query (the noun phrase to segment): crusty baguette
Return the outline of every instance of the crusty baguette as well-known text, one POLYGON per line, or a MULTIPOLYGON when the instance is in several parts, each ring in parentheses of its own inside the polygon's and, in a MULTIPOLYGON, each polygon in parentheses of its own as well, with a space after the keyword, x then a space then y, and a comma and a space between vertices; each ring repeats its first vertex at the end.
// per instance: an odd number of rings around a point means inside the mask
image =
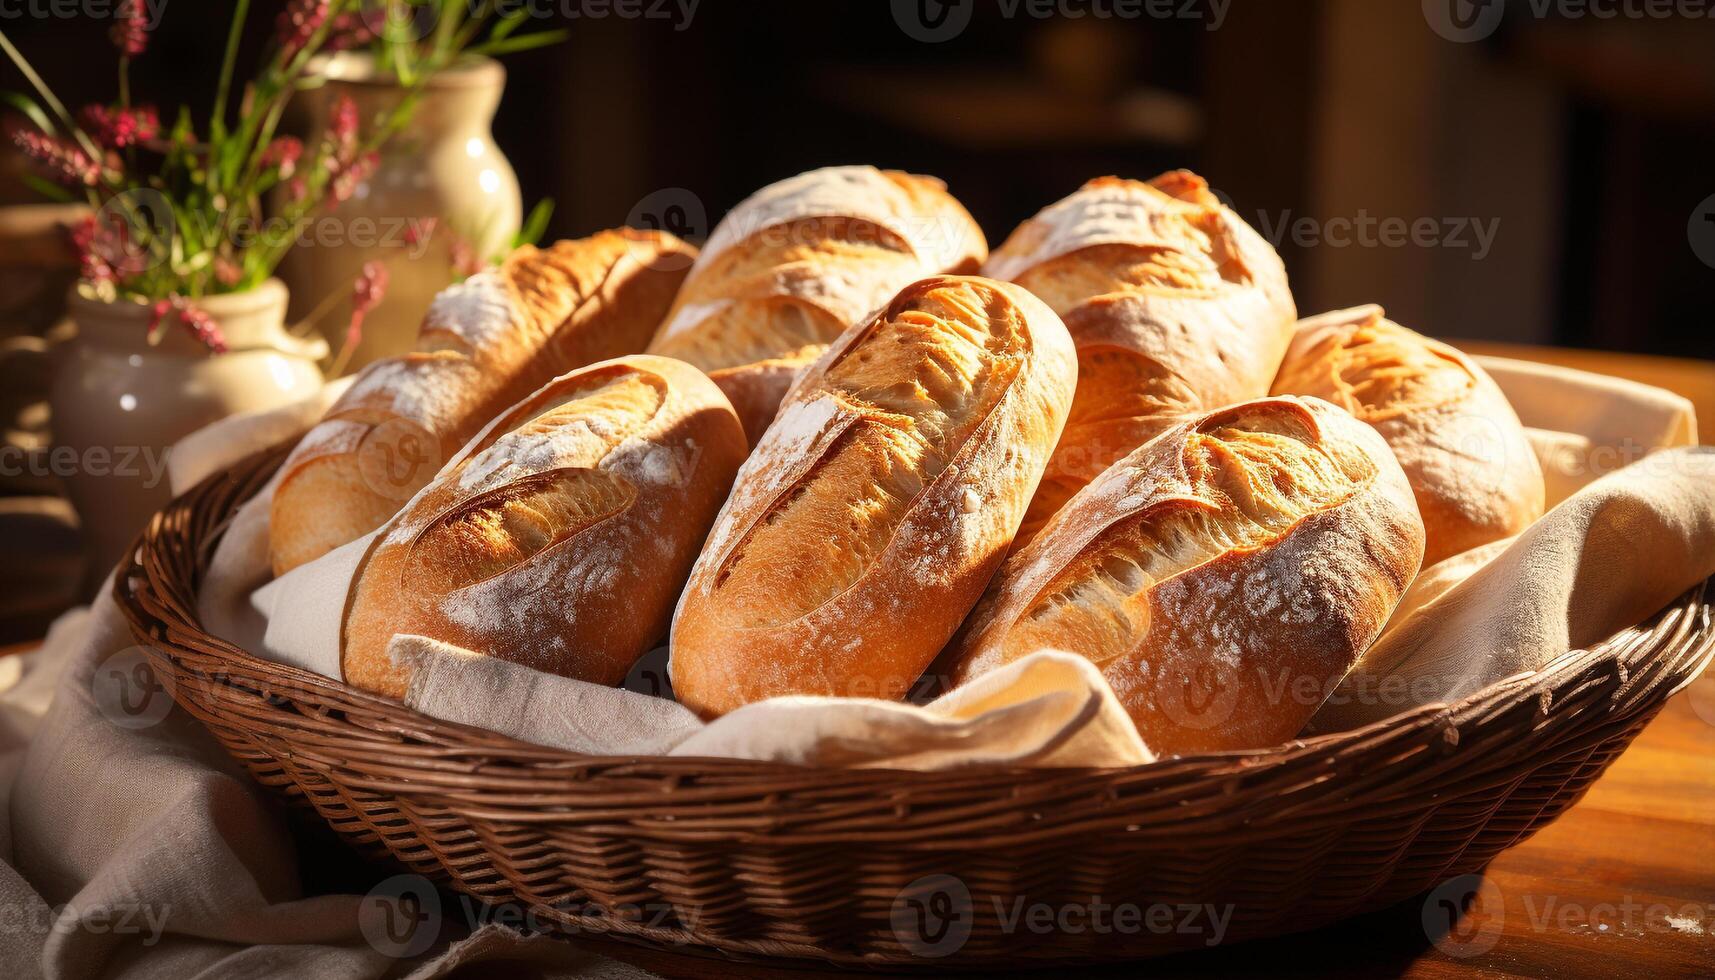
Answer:
POLYGON ((621 229, 540 249, 524 246, 502 263, 440 293, 427 313, 415 351, 371 364, 286 460, 271 508, 270 550, 276 576, 369 532, 391 517, 470 437, 498 413, 558 375, 593 362, 643 350, 661 322, 696 250, 668 234, 621 229))
POLYGON ((1093 180, 1021 225, 986 262, 985 274, 1014 281, 1035 293, 1062 317, 1077 346, 1080 371, 1078 390, 1066 429, 1014 546, 1021 548, 1070 497, 1112 463, 1187 416, 1266 395, 1291 338, 1296 314, 1283 265, 1272 247, 1212 193, 1203 179, 1187 171, 1173 171, 1146 182, 1107 177, 1093 180))
POLYGON ((981 229, 938 179, 864 166, 815 169, 764 188, 735 207, 715 229, 692 270, 650 352, 684 359, 707 372, 728 394, 754 442, 771 421, 790 383, 843 331, 884 304, 907 284, 932 274, 975 272, 988 252, 981 229))
POLYGON ((666 635, 676 598, 747 450, 741 427, 724 396, 704 375, 684 363, 645 354, 595 364, 556 379, 493 421, 376 537, 353 579, 342 629, 344 680, 358 687, 398 698, 407 689, 409 670, 388 660, 387 646, 396 633, 423 635, 540 670, 605 685, 619 683, 636 660, 666 635))
POLYGON ((1378 430, 1396 454, 1415 493, 1427 532, 1426 567, 1484 544, 1515 536, 1543 514, 1545 506, 1544 476, 1521 422, 1500 389, 1482 368, 1463 353, 1387 320, 1381 307, 1371 305, 1303 320, 1273 388, 1276 393, 1314 395, 1343 407, 1378 430))
POLYGON ((1377 635, 1421 564, 1424 530, 1404 474, 1378 433, 1333 406, 1315 399, 1271 398, 1224 408, 1171 428, 1103 473, 1056 514, 1035 540, 1009 558, 948 658, 958 683, 1044 648, 1076 652, 1100 666, 1148 746, 1159 755, 1268 746, 1292 738, 1377 635))
POLYGON ((1075 354, 1058 316, 1018 286, 972 277, 935 277, 909 285, 871 318, 847 331, 794 387, 742 471, 679 604, 673 627, 670 671, 677 698, 707 717, 776 695, 809 694, 897 699, 904 695, 958 627, 1004 556, 1064 421, 1076 382, 1075 354))

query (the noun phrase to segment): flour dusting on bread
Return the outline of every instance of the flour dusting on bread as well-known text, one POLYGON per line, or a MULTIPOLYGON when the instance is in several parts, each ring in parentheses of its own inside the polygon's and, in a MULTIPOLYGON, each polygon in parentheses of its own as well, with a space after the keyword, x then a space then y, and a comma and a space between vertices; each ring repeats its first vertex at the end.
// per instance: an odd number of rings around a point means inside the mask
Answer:
POLYGON ((1279 686, 1310 676, 1319 690, 1330 690, 1379 631, 1421 561, 1424 532, 1403 473, 1377 434, 1336 407, 1314 400, 1271 398, 1217 411, 1175 427, 1118 463, 1073 498, 1033 542, 1010 559, 967 627, 956 664, 960 678, 973 677, 1048 647, 1078 653, 1101 667, 1152 748, 1165 753, 1266 743, 1291 735, 1316 707, 1282 701, 1279 686), (1274 691, 1272 704, 1254 697, 1249 713, 1200 728, 1184 721, 1181 701, 1186 683, 1208 696, 1242 689, 1274 691))
POLYGON ((444 333, 459 337, 466 352, 482 350, 499 341, 513 326, 519 315, 518 306, 503 273, 497 269, 488 269, 477 273, 437 294, 427 313, 422 328, 424 334, 444 333))
POLYGON ((1380 433, 1400 462, 1415 493, 1428 532, 1427 563, 1432 565, 1452 556, 1517 534, 1544 513, 1545 489, 1540 466, 1521 423, 1493 379, 1464 353, 1387 320, 1383 308, 1372 305, 1315 317, 1302 322, 1274 386, 1275 392, 1314 395, 1340 405, 1380 433))
POLYGON ((654 334, 684 276, 683 265, 655 260, 676 255, 689 259, 692 248, 668 234, 619 229, 543 248, 521 247, 501 263, 441 292, 426 314, 413 351, 370 364, 326 415, 322 425, 363 425, 376 440, 376 453, 362 437, 344 449, 329 451, 333 438, 311 433, 283 466, 270 517, 270 559, 277 575, 381 526, 399 499, 408 498, 495 415, 559 374, 599 360, 639 351, 654 334), (372 470, 408 447, 413 461, 401 481, 391 469, 380 493, 372 484, 372 470))
POLYGON ((988 252, 980 229, 937 179, 862 166, 821 168, 764 187, 732 209, 716 227, 650 351, 682 359, 708 372, 731 398, 754 442, 772 419, 791 376, 805 369, 825 347, 912 281, 934 273, 975 270, 988 252))
POLYGON ((686 364, 642 354, 599 364, 557 379, 493 421, 395 517, 359 567, 343 631, 345 672, 354 684, 391 694, 409 681, 384 653, 395 632, 424 635, 529 666, 600 683, 618 683, 634 660, 660 639, 669 625, 674 599, 743 458, 745 443, 737 418, 712 382, 686 364))
POLYGON ((702 713, 718 713, 770 695, 808 693, 898 698, 914 681, 948 638, 1006 551, 1070 402, 1076 367, 1069 339, 1054 313, 1017 287, 976 278, 938 277, 915 283, 840 337, 800 380, 741 472, 676 615, 672 661, 675 692, 702 713))
POLYGON ((1213 408, 1265 395, 1289 343, 1296 313, 1280 257, 1194 174, 1177 170, 1146 182, 1109 177, 1096 179, 1022 223, 988 261, 985 271, 1011 279, 1033 292, 1064 318, 1079 353, 1079 385, 1066 429, 1019 534, 1019 547, 1028 542, 1078 491, 1110 465, 1177 422, 1213 408))

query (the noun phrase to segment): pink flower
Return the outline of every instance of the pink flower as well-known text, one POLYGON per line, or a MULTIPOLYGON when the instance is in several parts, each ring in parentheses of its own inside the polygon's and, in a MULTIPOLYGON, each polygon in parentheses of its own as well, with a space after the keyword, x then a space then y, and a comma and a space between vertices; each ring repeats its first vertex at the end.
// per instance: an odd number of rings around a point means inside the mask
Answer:
POLYGON ((466 277, 473 275, 481 270, 482 264, 471 244, 461 236, 455 236, 451 244, 451 251, 450 255, 451 263, 455 275, 466 277))
POLYGON ((12 135, 14 143, 50 180, 68 187, 93 187, 100 181, 101 167, 78 147, 38 132, 20 129, 12 135))
POLYGON ((97 244, 99 227, 95 216, 91 215, 84 218, 70 229, 71 242, 80 262, 80 279, 96 284, 114 281, 118 275, 97 244))
POLYGON ((361 338, 363 321, 368 313, 378 306, 384 297, 389 283, 389 274, 386 266, 380 262, 372 260, 364 263, 361 273, 355 280, 353 285, 351 318, 344 344, 347 349, 355 348, 361 338))
POLYGON ((282 179, 290 178, 295 171, 304 149, 302 142, 294 137, 287 136, 277 138, 270 142, 264 150, 261 161, 263 168, 278 170, 282 179))
POLYGON ((159 133, 159 123, 156 111, 151 105, 129 109, 93 104, 84 107, 80 113, 82 125, 98 143, 109 149, 119 150, 156 138, 159 133))
POLYGON ((280 14, 277 27, 279 40, 288 60, 296 56, 313 38, 327 20, 329 13, 330 0, 292 0, 280 14))
POLYGON ((146 327, 146 336, 150 344, 155 343, 162 322, 173 306, 173 298, 164 298, 155 302, 151 307, 151 315, 146 327))
POLYGON ((339 51, 362 47, 376 39, 377 33, 363 15, 353 12, 338 14, 333 20, 324 49, 332 51, 339 51))
POLYGON ((242 269, 230 259, 223 256, 213 259, 212 269, 216 280, 223 285, 230 287, 235 285, 242 279, 242 269))
POLYGON ((374 150, 363 154, 346 166, 337 170, 329 186, 329 206, 335 206, 347 200, 356 193, 357 189, 374 173, 380 162, 379 154, 374 150))
POLYGON ((359 125, 359 116, 356 104, 349 96, 342 94, 336 100, 329 115, 328 136, 332 144, 335 157, 344 163, 356 147, 359 125))
POLYGON ((148 43, 148 24, 145 0, 122 0, 115 12, 115 22, 109 34, 111 40, 124 56, 134 58, 144 53, 148 43))
POLYGON ((133 229, 121 214, 109 211, 85 217, 69 228, 69 237, 80 264, 80 279, 95 284, 110 283, 121 284, 142 274, 158 263, 158 256, 151 253, 149 245, 133 239, 133 229))
POLYGON ((229 349, 218 324, 207 312, 196 307, 184 297, 175 294, 157 301, 151 308, 151 316, 147 326, 148 337, 152 343, 158 335, 159 329, 169 313, 175 314, 178 321, 200 342, 214 354, 225 354, 229 349))
POLYGON ((361 315, 375 308, 384 297, 389 283, 389 274, 386 266, 377 260, 365 261, 360 274, 354 282, 353 291, 353 305, 354 313, 361 315))
POLYGON ((71 228, 71 240, 80 262, 80 277, 89 283, 122 282, 145 272, 152 264, 148 250, 133 243, 128 225, 117 215, 88 216, 71 228))
POLYGON ((229 349, 218 324, 208 313, 187 303, 179 311, 180 322, 201 342, 214 354, 225 354, 229 349))
POLYGON ((413 246, 420 244, 432 238, 438 223, 437 218, 433 216, 427 216, 408 223, 403 236, 406 243, 413 246))

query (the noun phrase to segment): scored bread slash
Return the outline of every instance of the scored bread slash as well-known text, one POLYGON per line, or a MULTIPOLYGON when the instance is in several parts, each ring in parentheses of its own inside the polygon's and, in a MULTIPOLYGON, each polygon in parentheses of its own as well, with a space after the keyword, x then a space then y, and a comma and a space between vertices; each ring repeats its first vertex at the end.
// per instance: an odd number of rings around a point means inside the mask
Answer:
POLYGON ((841 333, 885 303, 905 285, 930 274, 975 272, 988 253, 981 229, 938 179, 866 166, 844 166, 809 171, 765 187, 738 204, 721 220, 694 265, 650 351, 688 361, 708 373, 728 394, 754 442, 768 426, 793 380, 841 333))
POLYGON ((955 647, 953 670, 960 683, 1046 648, 1082 655, 1100 667, 1150 749, 1159 755, 1272 746, 1294 736, 1377 636, 1422 563, 1425 531, 1403 471, 1378 434, 1342 410, 1316 398, 1274 397, 1225 408, 1177 425, 1111 467, 1070 501, 1030 544, 1015 553, 995 579, 955 647))
POLYGON ((635 661, 667 633, 673 604, 746 452, 742 429, 726 398, 704 375, 680 361, 637 354, 587 367, 556 379, 490 423, 378 534, 352 580, 342 628, 342 668, 348 684, 392 696, 404 696, 410 669, 389 659, 388 646, 396 634, 419 635, 562 676, 608 685, 620 682, 635 661))
POLYGON ((1462 352, 1388 320, 1381 306, 1368 305, 1302 320, 1274 385, 1275 393, 1311 395, 1328 400, 1373 426, 1386 440, 1403 467, 1415 493, 1427 530, 1426 566, 1521 532, 1544 514, 1546 492, 1543 472, 1525 429, 1503 392, 1483 368, 1462 352))
POLYGON ((1292 336, 1296 312, 1282 261, 1270 245, 1212 192, 1204 180, 1188 171, 1172 171, 1146 182, 1109 177, 1095 179, 1021 224, 989 258, 984 274, 1015 281, 1037 295, 1063 318, 1078 350, 1079 387, 1064 433, 1014 546, 1021 548, 1072 495, 1117 460, 1187 416, 1266 395, 1292 336))
POLYGON ((848 329, 797 383, 741 471, 678 606, 669 669, 677 697, 707 717, 771 696, 802 694, 898 699, 905 694, 949 639, 1004 556, 1064 421, 1077 377, 1071 343, 1057 315, 1017 286, 975 277, 941 276, 910 284, 874 315, 848 329))
POLYGON ((643 349, 664 317, 685 274, 649 260, 655 256, 695 254, 691 246, 663 233, 619 229, 543 248, 521 247, 501 263, 439 293, 425 316, 414 351, 370 364, 286 460, 270 513, 270 562, 277 576, 380 527, 435 474, 493 416, 566 371, 643 349))

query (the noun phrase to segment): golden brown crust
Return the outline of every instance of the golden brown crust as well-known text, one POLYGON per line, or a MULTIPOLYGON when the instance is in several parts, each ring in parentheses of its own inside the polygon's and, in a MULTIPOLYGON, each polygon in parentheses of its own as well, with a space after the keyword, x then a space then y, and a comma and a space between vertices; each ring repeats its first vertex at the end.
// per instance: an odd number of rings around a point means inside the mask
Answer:
POLYGON ((692 576, 675 617, 670 668, 677 697, 703 715, 717 715, 747 703, 788 693, 900 698, 950 637, 1003 557, 1064 420, 1076 379, 1071 341, 1054 313, 1016 286, 972 277, 936 277, 909 285, 871 319, 846 332, 796 384, 742 471, 692 576))
POLYGON ((355 686, 399 698, 407 688, 409 670, 388 660, 387 645, 396 633, 422 635, 548 672, 602 684, 619 683, 636 659, 666 634, 675 600, 747 449, 740 425, 723 395, 704 375, 684 363, 644 354, 594 364, 556 379, 491 423, 377 535, 353 579, 342 629, 344 679, 355 686))
POLYGON ((1021 548, 1070 497, 1114 462, 1186 416, 1266 394, 1291 337, 1296 314, 1282 264, 1272 248, 1211 192, 1203 179, 1187 171, 1173 171, 1147 182, 1101 177, 1022 224, 990 258, 986 273, 1011 279, 1035 293, 1064 318, 1078 348, 1081 380, 1066 430, 1015 545, 1021 548))
POLYGON ((1378 430, 1397 456, 1415 493, 1428 533, 1426 566, 1485 544, 1514 536, 1542 515, 1545 504, 1544 480, 1538 462, 1522 426, 1503 393, 1483 369, 1463 353, 1387 320, 1380 306, 1367 306, 1304 320, 1273 388, 1276 393, 1314 395, 1339 405, 1378 430))
POLYGON ((1382 628, 1421 563, 1424 531, 1403 472, 1377 434, 1332 405, 1313 399, 1271 398, 1225 408, 1180 424, 1120 461, 1075 496, 1034 541, 1009 558, 955 646, 951 662, 958 683, 1047 647, 1080 654, 1100 666, 1149 747, 1159 755, 1268 746, 1294 735, 1382 628))
POLYGON ((665 233, 619 229, 541 249, 524 246, 499 265, 440 293, 424 320, 415 351, 371 365, 285 462, 271 511, 270 552, 276 576, 378 527, 431 478, 450 457, 493 416, 561 373, 593 362, 643 350, 660 324, 696 250, 665 233))
POLYGON ((734 208, 719 224, 685 284, 650 352, 683 359, 711 374, 729 395, 754 442, 772 419, 787 385, 851 324, 874 311, 905 285, 926 275, 975 271, 988 252, 980 228, 938 179, 867 167, 831 167, 802 174, 766 187, 734 208))

